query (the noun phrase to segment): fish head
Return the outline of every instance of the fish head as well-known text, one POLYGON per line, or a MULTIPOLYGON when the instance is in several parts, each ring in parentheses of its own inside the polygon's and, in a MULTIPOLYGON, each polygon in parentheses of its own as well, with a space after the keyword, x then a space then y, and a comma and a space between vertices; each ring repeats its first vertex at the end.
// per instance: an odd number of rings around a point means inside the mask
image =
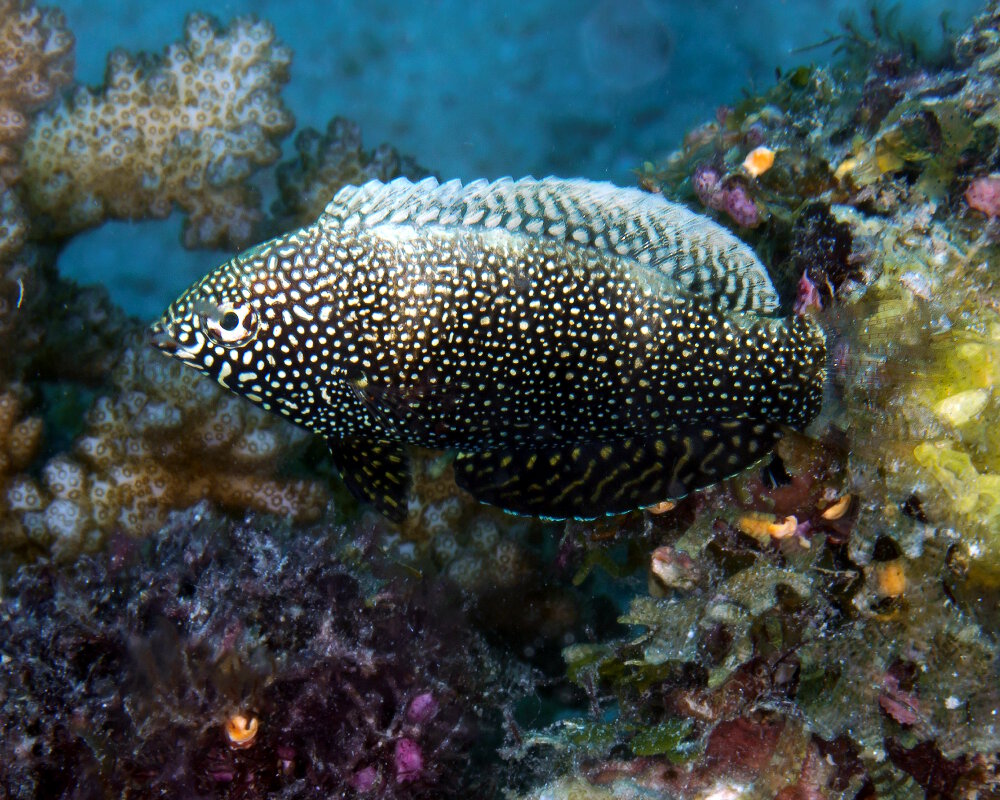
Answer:
POLYGON ((266 254, 267 245, 260 245, 236 256, 212 271, 181 294, 152 326, 152 343, 163 352, 208 375, 233 391, 241 392, 241 370, 236 366, 247 362, 242 356, 249 350, 261 350, 258 343, 263 328, 262 299, 254 293, 252 278, 266 254))

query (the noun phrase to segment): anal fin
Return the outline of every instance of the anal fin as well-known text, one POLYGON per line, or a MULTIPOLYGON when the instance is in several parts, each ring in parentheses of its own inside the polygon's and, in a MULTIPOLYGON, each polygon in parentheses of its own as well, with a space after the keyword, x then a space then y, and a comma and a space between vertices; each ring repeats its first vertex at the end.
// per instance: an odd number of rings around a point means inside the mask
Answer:
POLYGON ((455 462, 456 483, 480 500, 512 512, 556 519, 587 519, 639 509, 682 496, 732 476, 763 458, 771 449, 779 433, 778 425, 750 420, 730 420, 703 426, 684 426, 655 436, 623 438, 609 441, 562 445, 530 451, 493 451, 460 454, 455 462))
POLYGON ((357 499, 371 503, 382 514, 393 521, 401 521, 406 515, 410 480, 409 463, 402 442, 353 438, 329 439, 330 447, 336 467, 349 490, 357 499))

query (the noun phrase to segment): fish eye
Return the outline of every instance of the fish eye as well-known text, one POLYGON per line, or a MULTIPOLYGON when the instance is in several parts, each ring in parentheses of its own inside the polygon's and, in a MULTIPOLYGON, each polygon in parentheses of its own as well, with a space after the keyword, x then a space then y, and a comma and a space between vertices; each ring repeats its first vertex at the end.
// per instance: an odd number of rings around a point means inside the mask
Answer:
POLYGON ((244 303, 237 304, 231 303, 223 303, 212 313, 203 316, 204 326, 209 337, 217 344, 227 347, 232 347, 240 345, 252 339, 256 334, 258 326, 258 317, 251 305, 244 303))

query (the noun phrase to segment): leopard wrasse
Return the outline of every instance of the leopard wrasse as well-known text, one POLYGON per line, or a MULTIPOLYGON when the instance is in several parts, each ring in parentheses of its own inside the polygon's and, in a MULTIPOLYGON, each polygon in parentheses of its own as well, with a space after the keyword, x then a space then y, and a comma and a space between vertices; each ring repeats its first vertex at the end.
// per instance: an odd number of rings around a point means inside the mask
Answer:
POLYGON ((239 253, 184 292, 154 325, 154 344, 234 392, 325 437, 341 476, 352 493, 396 521, 406 515, 410 483, 408 446, 454 451, 456 481, 476 498, 509 511, 555 519, 586 519, 644 508, 718 482, 762 460, 786 427, 802 428, 820 411, 826 370, 825 334, 809 317, 783 316, 768 272, 749 247, 720 225, 658 195, 589 180, 551 178, 486 181, 376 181, 340 189, 317 222, 239 253))

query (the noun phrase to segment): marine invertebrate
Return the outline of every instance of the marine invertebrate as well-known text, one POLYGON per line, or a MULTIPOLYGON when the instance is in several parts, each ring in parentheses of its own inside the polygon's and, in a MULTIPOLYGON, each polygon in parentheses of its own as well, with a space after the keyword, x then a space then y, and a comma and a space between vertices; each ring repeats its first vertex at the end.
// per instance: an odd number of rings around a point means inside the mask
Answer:
POLYGON ((848 224, 837 220, 828 207, 820 203, 813 203, 805 206, 798 215, 793 225, 791 245, 793 274, 797 273, 811 285, 806 288, 804 304, 809 305, 808 297, 811 289, 816 295, 815 306, 829 303, 842 288, 850 289, 854 285, 864 282, 863 260, 855 253, 851 228, 848 224))
POLYGON ((727 178, 715 167, 708 165, 700 165, 692 177, 692 185, 696 195, 707 208, 726 213, 737 225, 746 228, 753 228, 760 224, 763 220, 760 210, 751 195, 746 185, 738 178, 727 178))
POLYGON ((788 287, 802 280, 800 303, 826 325, 835 357, 829 427, 783 438, 770 465, 700 494, 696 508, 647 521, 652 549, 650 595, 635 595, 622 622, 645 627, 609 642, 579 643, 566 650, 569 675, 588 695, 590 715, 544 732, 575 753, 571 774, 588 790, 617 797, 642 794, 857 798, 860 789, 886 797, 989 794, 997 784, 998 645, 997 450, 995 394, 1000 330, 995 235, 964 194, 996 161, 1000 4, 993 2, 955 49, 960 72, 880 61, 856 84, 823 69, 802 68, 786 74, 775 88, 725 111, 697 131, 661 167, 647 169, 644 183, 672 198, 698 193, 715 205, 748 149, 765 141, 782 156, 750 185, 769 215, 756 244, 778 261, 776 281, 788 287), (672 746, 656 757, 645 756, 643 733, 679 724, 689 721, 688 750, 672 746))
MULTIPOLYGON (((202 506, 180 515, 140 545, 119 537, 108 551, 78 560, 71 570, 35 563, 4 579, 0 619, 0 651, 8 668, 0 701, 0 792, 16 798, 74 790, 97 792, 125 798, 170 797, 312 798, 361 791, 377 799, 486 796, 490 783, 479 760, 490 753, 479 732, 509 696, 512 675, 464 621, 459 604, 428 583, 385 582, 346 568, 333 553, 350 539, 332 526, 298 530, 227 521, 202 506)), ((376 551, 365 551, 365 563, 379 571, 386 568, 376 551)))
POLYGON ((28 220, 13 189, 0 178, 0 259, 5 259, 14 255, 26 239, 28 227, 28 220))
POLYGON ((62 14, 56 8, 40 8, 28 0, 1 0, 0 5, 0 260, 6 260, 15 254, 27 236, 27 217, 13 188, 21 177, 20 148, 28 133, 31 116, 54 97, 55 93, 72 80, 74 39, 66 28, 62 14))
MULTIPOLYGON (((574 729, 555 726, 547 733, 573 747, 587 740, 577 728, 594 731, 591 747, 580 752, 588 782, 602 786, 636 787, 695 798, 716 780, 735 781, 747 791, 769 785, 771 797, 780 789, 797 785, 844 798, 854 797, 866 775, 878 783, 913 785, 912 762, 904 758, 885 763, 885 751, 905 741, 935 742, 945 758, 991 752, 997 741, 993 712, 1000 700, 995 684, 976 677, 995 668, 1000 652, 981 626, 942 599, 945 540, 925 539, 922 555, 908 555, 884 536, 872 545, 874 524, 863 518, 853 535, 860 536, 846 559, 836 538, 814 534, 809 549, 750 545, 718 517, 719 505, 705 517, 696 519, 677 542, 685 551, 662 547, 654 553, 653 571, 669 580, 651 586, 652 598, 636 597, 621 622, 645 627, 611 644, 577 644, 565 650, 571 678, 588 691, 599 719, 574 721, 574 729), (697 725, 654 758, 646 750, 651 728, 677 728, 680 717, 697 725), (776 748, 787 734, 795 758, 775 761, 776 748), (811 752, 823 769, 801 772, 804 752, 811 752), (981 721, 968 727, 956 712, 960 708, 981 721), (600 760, 614 745, 617 761, 600 760), (948 655, 960 647, 963 657, 959 664, 948 655), (622 748, 631 748, 635 758, 621 760, 622 748), (670 768, 678 760, 690 762, 681 771, 670 768), (963 645, 948 643, 961 636, 963 645)), ((712 489, 707 497, 724 502, 724 494, 712 489)))
POLYGON ((22 543, 23 533, 13 514, 21 509, 26 486, 19 474, 38 456, 44 427, 40 417, 24 415, 23 400, 23 387, 9 386, 0 396, 0 544, 4 549, 12 550, 22 543))
POLYGON ((951 224, 931 221, 914 229, 912 212, 901 212, 898 219, 872 225, 869 219, 845 210, 841 218, 872 252, 871 268, 879 277, 847 305, 842 329, 851 360, 871 365, 869 370, 845 370, 841 378, 848 403, 843 413, 857 439, 884 443, 883 449, 857 448, 851 456, 858 490, 885 504, 902 504, 909 496, 919 496, 924 519, 955 526, 978 551, 982 568, 995 572, 1000 564, 1000 542, 993 533, 1000 509, 995 500, 1000 463, 1000 443, 988 430, 994 404, 992 389, 1000 380, 997 333, 1000 329, 992 282, 979 266, 995 257, 992 246, 971 241, 951 224), (943 313, 959 322, 945 330, 935 330, 932 320, 943 313), (896 370, 895 364, 907 364, 906 371, 896 370))
POLYGON ((530 518, 514 517, 479 503, 455 484, 452 458, 413 448, 410 453, 413 483, 409 496, 406 517, 396 526, 386 526, 386 547, 390 547, 400 561, 423 565, 429 562, 464 590, 477 597, 486 591, 515 592, 534 576, 534 563, 522 543, 526 536, 537 531, 538 523, 530 518))
POLYGON ((0 57, 3 69, 0 79, 0 180, 9 185, 18 178, 17 151, 27 134, 30 122, 30 115, 54 97, 55 93, 72 80, 74 41, 59 10, 55 8, 39 8, 29 0, 3 0, 0 4, 0 57))
POLYGON ((184 241, 187 246, 238 246, 250 242, 261 219, 258 194, 246 181, 258 169, 274 162, 279 156, 278 141, 292 129, 292 117, 280 101, 279 88, 286 81, 291 52, 276 40, 271 25, 246 17, 235 19, 224 31, 206 15, 193 14, 186 20, 184 40, 168 48, 162 56, 145 55, 134 57, 120 51, 110 56, 105 87, 98 90, 82 88, 40 114, 23 148, 24 184, 32 213, 47 222, 44 228, 50 235, 66 236, 109 219, 165 218, 176 207, 186 214, 184 241))
POLYGON ((237 713, 227 719, 224 726, 225 735, 231 746, 237 749, 244 749, 253 745, 260 728, 259 720, 255 717, 237 713))
POLYGON ((479 499, 514 511, 560 518, 619 513, 675 498, 733 474, 762 458, 782 425, 803 426, 818 412, 826 364, 823 333, 809 319, 776 317, 778 299, 764 267, 745 246, 713 222, 649 194, 581 180, 504 180, 469 184, 398 180, 341 190, 317 223, 257 247, 225 264, 185 292, 154 327, 159 347, 255 402, 325 436, 347 486, 392 519, 403 518, 410 479, 404 443, 458 450, 457 483, 479 499))
POLYGON ((0 384, 11 382, 27 385, 54 382, 95 387, 103 383, 120 355, 125 340, 136 331, 137 323, 110 302, 106 289, 100 286, 81 287, 60 277, 55 264, 56 253, 50 247, 29 243, 19 249, 16 255, 0 263, 0 384))
POLYGON ((417 164, 413 158, 400 154, 388 144, 382 144, 370 151, 363 147, 360 125, 342 116, 330 120, 324 134, 308 127, 297 134, 295 140, 296 157, 278 165, 276 170, 279 198, 272 207, 272 213, 276 219, 275 233, 308 224, 320 216, 332 197, 344 186, 362 184, 372 180, 388 181, 401 176, 416 180, 427 175, 428 171, 417 164))
POLYGON ((774 150, 762 145, 755 148, 747 155, 742 164, 744 170, 751 178, 757 178, 772 167, 774 163, 776 154, 774 150))
POLYGON ((51 458, 41 469, 41 481, 25 474, 16 483, 18 502, 10 506, 33 546, 66 558, 100 547, 108 536, 117 530, 140 536, 162 526, 169 511, 186 508, 205 498, 222 507, 242 511, 247 508, 303 521, 317 519, 330 496, 318 479, 284 476, 280 470, 301 448, 303 434, 280 420, 241 403, 151 350, 134 347, 123 352, 113 377, 111 391, 97 399, 88 414, 86 427, 71 451, 51 458))

